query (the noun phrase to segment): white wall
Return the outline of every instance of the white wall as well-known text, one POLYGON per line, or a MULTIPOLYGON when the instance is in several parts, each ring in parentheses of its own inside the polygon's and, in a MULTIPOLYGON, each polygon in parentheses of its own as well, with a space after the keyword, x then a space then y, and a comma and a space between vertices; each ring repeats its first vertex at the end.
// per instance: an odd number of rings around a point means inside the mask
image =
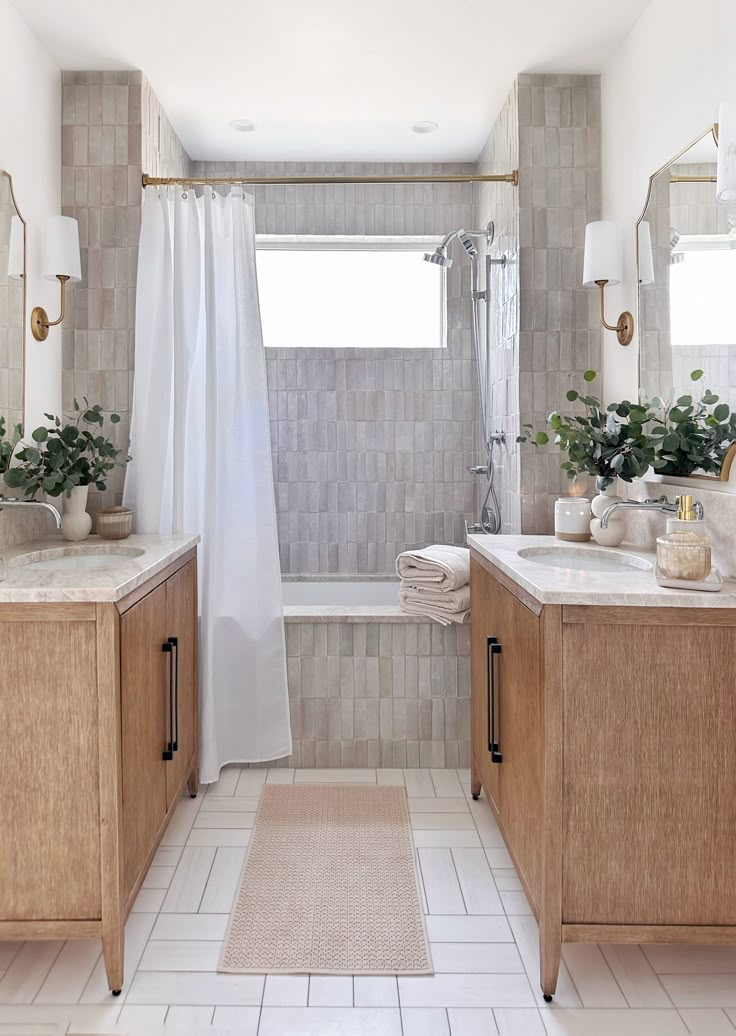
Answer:
MULTIPOLYGON (((608 290, 608 320, 613 323, 620 309, 628 308, 635 312, 636 296, 635 257, 635 224, 643 206, 649 176, 717 119, 719 101, 736 93, 736 2, 732 0, 653 0, 602 75, 603 218, 614 220, 621 230, 625 254, 625 271, 622 286, 608 290)), ((635 342, 626 349, 619 346, 613 334, 605 332, 603 359, 605 396, 611 400, 633 395, 637 388, 637 350, 635 342)))
MULTIPOLYGON (((18 206, 27 223, 29 283, 27 293, 28 316, 33 305, 44 304, 53 320, 58 315, 59 287, 42 279, 40 273, 47 216, 60 213, 60 190, 61 80, 60 71, 14 8, 5 0, 0 1, 0 167, 12 173, 18 206)), ((34 428, 42 419, 43 411, 59 412, 61 404, 61 332, 58 328, 52 330, 45 344, 36 342, 28 329, 26 340, 26 428, 34 428)))

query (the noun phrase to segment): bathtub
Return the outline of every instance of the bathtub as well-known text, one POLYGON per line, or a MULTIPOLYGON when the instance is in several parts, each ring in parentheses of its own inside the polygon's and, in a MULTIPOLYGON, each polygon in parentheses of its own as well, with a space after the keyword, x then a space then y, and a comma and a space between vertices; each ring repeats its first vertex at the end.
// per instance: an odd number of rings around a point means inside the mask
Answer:
POLYGON ((289 691, 294 749, 286 765, 301 767, 466 767, 470 765, 470 638, 468 625, 444 627, 417 616, 406 616, 397 606, 398 582, 396 578, 330 575, 303 577, 284 576, 283 587, 289 691))
MULTIPOLYGON (((307 615, 328 617, 342 615, 347 619, 351 616, 369 619, 371 614, 387 620, 392 617, 401 621, 402 615, 398 606, 398 591, 399 583, 397 579, 368 579, 356 577, 323 579, 315 577, 295 579, 286 577, 283 583, 283 596, 286 619, 297 617, 303 618, 307 615)), ((411 621, 413 617, 403 616, 404 621, 411 621)))

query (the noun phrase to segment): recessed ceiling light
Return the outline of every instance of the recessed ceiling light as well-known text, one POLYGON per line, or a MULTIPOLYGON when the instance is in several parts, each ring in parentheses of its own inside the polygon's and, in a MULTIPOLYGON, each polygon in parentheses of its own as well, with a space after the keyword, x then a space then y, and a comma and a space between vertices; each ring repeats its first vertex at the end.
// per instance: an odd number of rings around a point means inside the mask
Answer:
POLYGON ((256 128, 256 124, 250 120, 246 119, 239 119, 229 122, 229 127, 238 132, 253 132, 256 128))
POLYGON ((419 121, 412 125, 413 132, 420 134, 427 134, 432 133, 438 130, 439 126, 437 122, 426 120, 428 121, 419 121))

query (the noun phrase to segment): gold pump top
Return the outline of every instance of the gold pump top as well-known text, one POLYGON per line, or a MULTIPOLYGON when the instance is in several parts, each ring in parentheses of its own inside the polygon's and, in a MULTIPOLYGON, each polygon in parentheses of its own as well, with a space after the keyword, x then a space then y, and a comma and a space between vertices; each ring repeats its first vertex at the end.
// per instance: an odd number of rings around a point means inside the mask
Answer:
POLYGON ((678 505, 677 520, 682 521, 697 521, 697 515, 693 505, 693 499, 692 495, 683 495, 678 498, 678 505))

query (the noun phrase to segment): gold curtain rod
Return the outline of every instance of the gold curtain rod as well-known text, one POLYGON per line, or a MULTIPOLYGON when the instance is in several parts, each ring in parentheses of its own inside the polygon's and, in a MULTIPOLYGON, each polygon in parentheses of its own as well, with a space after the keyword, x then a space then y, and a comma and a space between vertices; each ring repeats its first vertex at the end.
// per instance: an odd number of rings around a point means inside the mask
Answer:
POLYGON ((178 186, 263 185, 335 185, 437 183, 505 182, 518 187, 519 179, 518 169, 510 173, 498 174, 446 174, 375 176, 311 176, 229 177, 194 177, 190 178, 168 177, 153 177, 143 173, 142 179, 143 187, 154 186, 178 186))
POLYGON ((696 175, 688 176, 670 175, 670 183, 716 183, 718 179, 714 176, 696 175))

